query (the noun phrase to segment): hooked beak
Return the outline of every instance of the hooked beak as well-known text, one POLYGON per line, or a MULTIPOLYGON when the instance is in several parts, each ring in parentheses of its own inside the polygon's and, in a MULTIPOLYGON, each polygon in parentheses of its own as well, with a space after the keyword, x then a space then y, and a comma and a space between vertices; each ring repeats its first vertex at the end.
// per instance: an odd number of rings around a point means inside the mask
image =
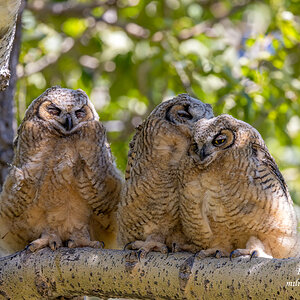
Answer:
POLYGON ((70 114, 67 114, 66 117, 65 124, 64 122, 63 126, 67 131, 70 131, 73 127, 73 122, 70 114))
POLYGON ((202 161, 207 157, 210 155, 210 154, 205 151, 206 150, 205 147, 206 149, 205 145, 201 148, 200 153, 200 160, 202 161))

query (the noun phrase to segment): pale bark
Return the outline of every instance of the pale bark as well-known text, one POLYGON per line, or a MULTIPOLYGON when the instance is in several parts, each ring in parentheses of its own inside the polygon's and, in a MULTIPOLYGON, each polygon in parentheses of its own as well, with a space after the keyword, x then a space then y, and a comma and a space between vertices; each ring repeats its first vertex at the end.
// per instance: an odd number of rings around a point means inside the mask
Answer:
POLYGON ((15 32, 17 14, 22 0, 0 0, 0 90, 5 90, 8 85, 10 76, 9 65, 9 60, 14 38, 15 32))
MULTIPOLYGON (((15 133, 14 105, 14 100, 16 81, 17 81, 16 68, 18 62, 21 39, 21 11, 17 21, 16 32, 13 44, 13 47, 9 65, 11 70, 11 75, 9 83, 9 87, 4 91, 0 91, 0 192, 2 188, 2 185, 8 172, 9 165, 12 161, 13 157, 13 141, 15 133)), ((0 9, 2 9, 1 2, 0 3, 0 9)), ((0 42, 1 44, 1 37, 0 42)), ((1 69, 1 62, 0 67, 1 69)))
POLYGON ((53 299, 60 296, 68 297, 80 295, 88 295, 102 297, 114 297, 152 299, 277 299, 300 299, 300 288, 298 284, 300 263, 300 259, 275 259, 257 258, 250 261, 248 257, 236 258, 231 262, 228 258, 195 259, 191 253, 180 253, 165 255, 158 253, 151 253, 139 262, 134 255, 128 255, 129 251, 111 250, 99 250, 87 248, 68 249, 62 248, 57 251, 52 251, 47 248, 33 254, 24 251, 0 259, 0 299, 53 299))

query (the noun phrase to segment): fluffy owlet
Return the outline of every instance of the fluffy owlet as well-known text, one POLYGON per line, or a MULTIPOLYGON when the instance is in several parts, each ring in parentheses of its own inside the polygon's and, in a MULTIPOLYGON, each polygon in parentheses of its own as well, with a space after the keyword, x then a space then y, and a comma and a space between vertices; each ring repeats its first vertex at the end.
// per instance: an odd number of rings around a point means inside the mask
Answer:
POLYGON ((3 253, 10 253, 21 249, 29 243, 29 249, 33 251, 48 246, 52 249, 59 248, 65 241, 68 247, 79 247, 83 246, 100 247, 100 240, 112 244, 115 233, 115 213, 120 197, 122 182, 120 175, 114 164, 112 155, 106 137, 106 132, 92 104, 85 93, 81 90, 73 90, 57 87, 53 87, 48 89, 30 105, 18 130, 18 134, 15 143, 15 154, 13 164, 4 184, 2 193, 0 197, 0 248, 3 253))
POLYGON ((182 193, 184 197, 181 203, 181 210, 183 231, 191 242, 198 246, 198 250, 205 249, 199 252, 199 256, 203 257, 222 253, 223 256, 234 256, 245 255, 281 258, 297 255, 297 222, 292 201, 289 194, 287 186, 274 160, 270 154, 260 134, 251 126, 228 115, 221 115, 209 120, 199 120, 195 125, 194 137, 196 142, 191 148, 190 164, 186 168, 182 193))
POLYGON ((181 245, 185 243, 185 239, 182 233, 179 212, 180 193, 178 189, 182 175, 182 171, 179 167, 181 161, 187 154, 192 138, 192 126, 199 119, 213 117, 211 106, 184 94, 164 102, 157 106, 143 123, 138 127, 137 131, 130 144, 128 163, 125 178, 126 179, 124 196, 119 204, 118 215, 119 234, 118 239, 121 246, 130 243, 130 249, 140 249, 140 253, 143 257, 148 251, 158 251, 165 252, 175 244, 181 245))

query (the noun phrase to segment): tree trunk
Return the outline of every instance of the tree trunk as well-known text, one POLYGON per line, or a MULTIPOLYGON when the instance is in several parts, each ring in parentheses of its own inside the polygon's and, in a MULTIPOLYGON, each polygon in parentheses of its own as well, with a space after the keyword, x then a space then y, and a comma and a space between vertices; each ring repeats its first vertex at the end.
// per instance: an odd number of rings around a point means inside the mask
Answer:
POLYGON ((12 49, 15 32, 16 19, 19 7, 20 7, 21 0, 0 0, 0 46, 1 44, 0 51, 0 91, 5 90, 8 85, 9 81, 10 74, 9 69, 9 62, 11 49, 12 49))
MULTIPOLYGON (((17 20, 16 32, 13 44, 12 52, 9 63, 11 71, 11 75, 9 83, 9 87, 4 91, 0 92, 0 193, 1 191, 3 182, 8 172, 9 165, 13 158, 13 143, 15 123, 14 116, 14 100, 15 88, 17 79, 16 72, 16 67, 18 62, 21 39, 21 12, 17 20)), ((4 66, 0 62, 0 67, 4 66)), ((0 54, 0 61, 2 58, 0 54)), ((1 38, 0 41, 1 44, 1 38)), ((1 72, 0 75, 1 78, 1 72)))
POLYGON ((278 259, 256 258, 250 261, 249 257, 236 258, 231 261, 227 258, 215 259, 217 258, 197 259, 190 253, 180 253, 165 255, 158 253, 149 253, 146 259, 137 260, 135 252, 115 250, 102 250, 87 248, 68 249, 64 248, 54 251, 46 248, 34 254, 23 251, 0 259, 0 299, 53 299, 60 296, 69 297, 81 295, 90 295, 104 298, 115 297, 149 299, 267 299, 300 299, 300 287, 299 274, 300 260, 295 258, 287 259, 278 259))

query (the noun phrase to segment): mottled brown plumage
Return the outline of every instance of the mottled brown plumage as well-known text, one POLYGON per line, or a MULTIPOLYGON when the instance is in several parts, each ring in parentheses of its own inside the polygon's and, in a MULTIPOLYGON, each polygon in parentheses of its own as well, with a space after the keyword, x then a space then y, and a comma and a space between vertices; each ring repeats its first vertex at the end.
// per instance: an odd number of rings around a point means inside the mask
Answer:
POLYGON ((116 235, 115 212, 119 200, 122 180, 114 164, 109 145, 106 138, 106 132, 92 104, 85 93, 81 90, 71 90, 58 87, 54 87, 47 90, 30 105, 18 130, 18 134, 15 143, 15 155, 12 167, 4 184, 0 200, 0 248, 3 253, 10 253, 21 249, 29 243, 32 251, 48 246, 55 249, 61 246, 62 242, 66 242, 68 247, 86 246, 101 247, 101 240, 111 246, 116 235))
POLYGON ((174 243, 182 245, 186 242, 182 230, 179 217, 179 206, 180 196, 178 188, 182 175, 182 171, 179 167, 181 161, 187 154, 191 141, 193 124, 201 118, 209 118, 213 116, 211 106, 184 94, 164 102, 157 106, 145 121, 139 126, 130 146, 126 176, 125 191, 118 209, 119 241, 122 246, 131 242, 130 249, 140 249, 144 254, 150 251, 167 251, 167 247, 171 248, 174 243))
POLYGON ((298 250, 297 223, 292 201, 285 182, 276 164, 259 133, 251 126, 228 115, 222 115, 209 120, 201 120, 196 123, 194 137, 196 142, 190 149, 190 155, 184 164, 186 168, 181 192, 183 196, 180 207, 183 229, 190 242, 194 243, 200 251, 198 256, 203 257, 221 253, 226 257, 233 251, 232 256, 247 255, 282 258, 297 255, 298 250))

